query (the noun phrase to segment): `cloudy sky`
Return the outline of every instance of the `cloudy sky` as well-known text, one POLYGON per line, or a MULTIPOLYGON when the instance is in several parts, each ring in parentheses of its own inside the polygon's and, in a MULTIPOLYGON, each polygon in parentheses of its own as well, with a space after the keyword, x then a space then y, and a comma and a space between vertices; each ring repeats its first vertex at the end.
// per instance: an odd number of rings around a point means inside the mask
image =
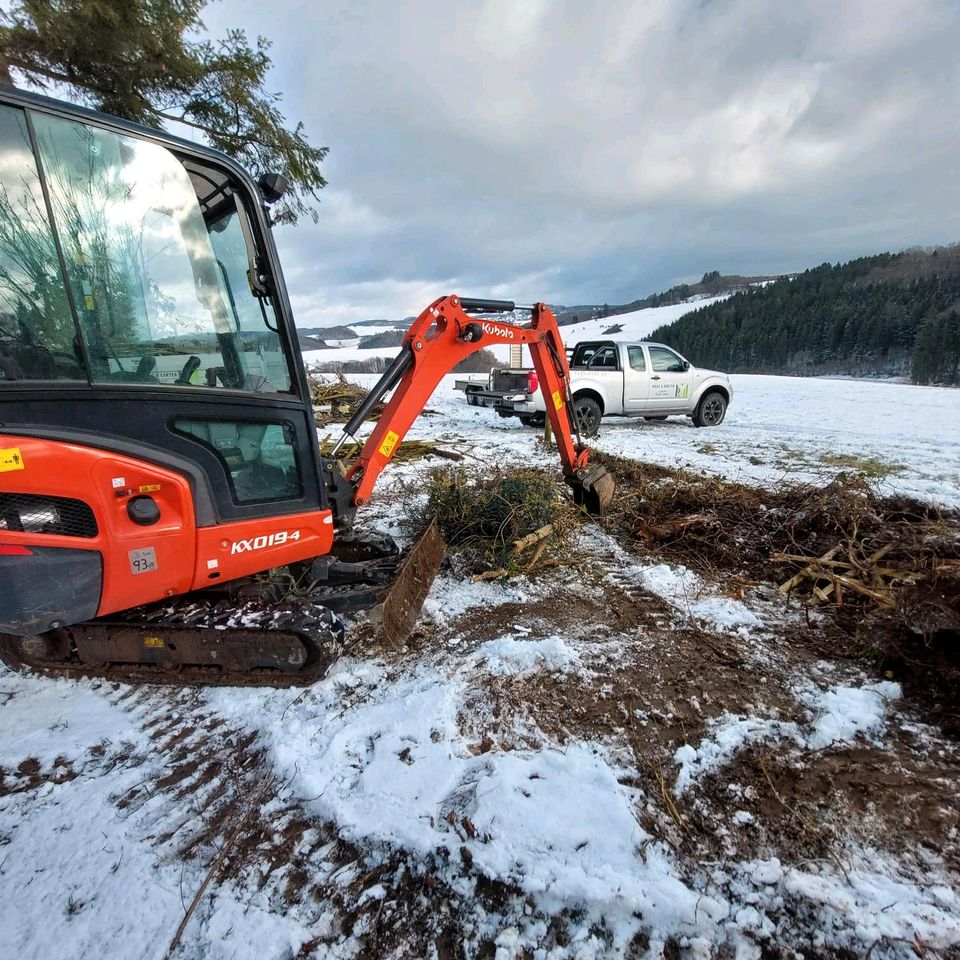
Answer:
POLYGON ((960 3, 928 0, 817 2, 762 0, 652 0, 625 2, 574 0, 310 0, 220 0, 203 13, 212 35, 236 25, 273 39, 271 88, 283 92, 287 118, 303 120, 312 143, 330 146, 318 222, 278 230, 291 294, 302 327, 412 314, 447 291, 570 304, 627 301, 712 270, 752 273, 785 271, 872 252, 960 240, 960 3))

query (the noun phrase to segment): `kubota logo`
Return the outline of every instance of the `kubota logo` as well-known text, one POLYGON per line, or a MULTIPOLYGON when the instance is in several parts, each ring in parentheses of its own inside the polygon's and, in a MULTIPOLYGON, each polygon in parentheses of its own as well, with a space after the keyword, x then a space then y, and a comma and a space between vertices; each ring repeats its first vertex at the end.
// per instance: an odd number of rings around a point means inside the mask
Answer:
POLYGON ((231 555, 283 545, 288 542, 297 541, 301 538, 301 530, 281 531, 271 534, 258 536, 253 538, 237 540, 232 543, 230 551, 231 555))
POLYGON ((512 328, 491 323, 485 322, 481 325, 484 333, 496 335, 510 339, 514 339, 515 333, 512 328))

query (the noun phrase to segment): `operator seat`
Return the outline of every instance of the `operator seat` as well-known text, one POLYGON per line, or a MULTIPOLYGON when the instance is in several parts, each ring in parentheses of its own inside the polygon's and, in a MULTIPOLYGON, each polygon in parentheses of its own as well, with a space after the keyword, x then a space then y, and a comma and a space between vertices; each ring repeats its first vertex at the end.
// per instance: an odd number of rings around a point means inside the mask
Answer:
POLYGON ((0 370, 5 380, 57 380, 57 367, 52 353, 42 344, 25 324, 10 313, 0 315, 0 370))

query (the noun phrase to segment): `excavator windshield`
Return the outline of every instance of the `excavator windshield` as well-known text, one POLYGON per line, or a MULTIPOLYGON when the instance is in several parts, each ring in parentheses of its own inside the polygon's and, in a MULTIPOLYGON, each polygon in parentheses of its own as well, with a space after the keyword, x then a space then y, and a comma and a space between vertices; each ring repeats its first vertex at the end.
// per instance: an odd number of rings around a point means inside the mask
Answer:
POLYGON ((241 193, 227 170, 177 155, 160 144, 74 120, 33 112, 33 146, 21 111, 3 105, 0 118, 0 380, 88 380, 93 383, 139 383, 178 387, 204 387, 259 392, 289 392, 292 380, 268 287, 261 276, 254 235, 241 193))

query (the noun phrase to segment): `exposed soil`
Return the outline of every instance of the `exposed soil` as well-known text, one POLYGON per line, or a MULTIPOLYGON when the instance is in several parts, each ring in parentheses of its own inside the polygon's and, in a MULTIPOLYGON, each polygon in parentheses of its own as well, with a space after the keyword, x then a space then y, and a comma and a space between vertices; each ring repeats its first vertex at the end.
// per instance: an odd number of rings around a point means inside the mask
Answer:
MULTIPOLYGON (((802 725, 807 713, 789 687, 789 679, 815 663, 828 661, 857 673, 865 668, 883 678, 891 663, 864 656, 864 648, 833 615, 808 617, 770 589, 753 589, 752 603, 767 603, 776 633, 754 644, 746 638, 697 626, 652 594, 608 572, 616 567, 609 557, 596 557, 573 571, 550 571, 551 593, 524 604, 511 603, 471 611, 443 630, 477 645, 527 625, 577 639, 586 671, 578 676, 542 670, 503 676, 478 674, 476 686, 462 713, 463 729, 475 754, 534 747, 545 737, 560 746, 573 739, 606 742, 617 751, 627 750, 637 773, 626 782, 650 799, 637 816, 643 828, 695 862, 734 857, 743 860, 778 857, 785 863, 825 860, 842 864, 844 845, 851 841, 909 856, 924 848, 960 868, 960 748, 918 733, 911 726, 890 731, 883 748, 862 741, 817 751, 799 748, 790 740, 748 747, 679 798, 671 794, 677 771, 673 758, 678 746, 697 743, 708 733, 710 722, 724 715, 763 715, 802 725), (747 821, 739 826, 730 819, 736 810, 747 821)), ((908 699, 919 719, 936 720, 929 694, 908 699)), ((420 652, 442 641, 428 632, 420 635, 420 652)))
POLYGON ((891 671, 927 721, 938 724, 948 736, 960 737, 960 713, 955 706, 955 692, 960 686, 960 516, 904 497, 880 497, 862 475, 842 474, 823 487, 787 483, 772 491, 709 476, 600 455, 598 459, 618 475, 618 498, 604 525, 626 547, 685 566, 733 588, 737 583, 765 583, 777 588, 806 566, 784 556, 816 558, 831 554, 864 562, 858 581, 877 597, 839 586, 827 603, 813 594, 815 578, 802 579, 789 592, 798 604, 827 614, 838 629, 829 637, 833 655, 869 659, 878 672, 891 671))

